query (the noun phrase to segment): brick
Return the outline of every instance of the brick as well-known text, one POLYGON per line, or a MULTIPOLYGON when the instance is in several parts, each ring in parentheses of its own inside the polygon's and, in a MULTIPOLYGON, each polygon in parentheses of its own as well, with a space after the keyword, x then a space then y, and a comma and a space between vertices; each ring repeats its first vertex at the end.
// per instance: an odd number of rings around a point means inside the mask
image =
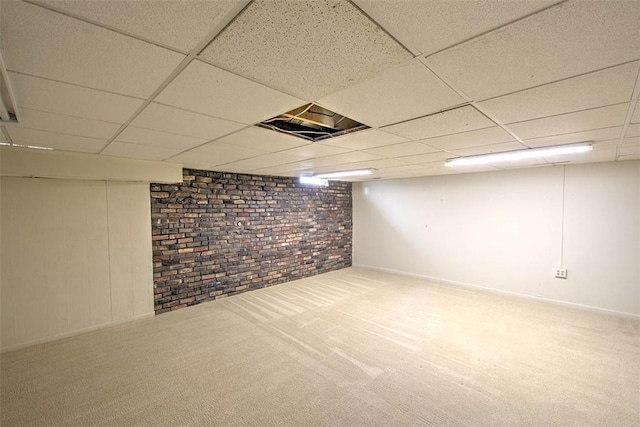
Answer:
POLYGON ((293 178, 226 173, 185 169, 181 185, 150 184, 151 198, 155 312, 159 314, 235 294, 350 266, 352 241, 352 196, 350 183, 331 182, 330 187, 312 188, 300 187, 293 178))

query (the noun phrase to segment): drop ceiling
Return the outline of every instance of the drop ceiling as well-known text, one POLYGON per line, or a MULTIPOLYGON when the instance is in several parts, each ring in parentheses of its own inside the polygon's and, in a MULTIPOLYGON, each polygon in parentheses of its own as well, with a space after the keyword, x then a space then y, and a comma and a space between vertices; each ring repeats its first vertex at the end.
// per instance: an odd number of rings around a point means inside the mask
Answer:
POLYGON ((349 180, 390 179, 577 163, 640 159, 640 29, 640 3, 636 1, 481 0, 463 1, 330 0, 320 1, 282 0, 180 0, 146 1, 124 0, 0 0, 0 47, 19 122, 0 126, 2 144, 48 147, 59 150, 178 163, 188 167, 222 171, 291 176, 374 167, 373 176, 349 180), (364 124, 370 129, 313 142, 260 128, 256 124, 312 103, 364 124), (491 165, 453 170, 443 166, 449 158, 592 140, 593 152, 556 159, 536 159, 526 164, 491 165))

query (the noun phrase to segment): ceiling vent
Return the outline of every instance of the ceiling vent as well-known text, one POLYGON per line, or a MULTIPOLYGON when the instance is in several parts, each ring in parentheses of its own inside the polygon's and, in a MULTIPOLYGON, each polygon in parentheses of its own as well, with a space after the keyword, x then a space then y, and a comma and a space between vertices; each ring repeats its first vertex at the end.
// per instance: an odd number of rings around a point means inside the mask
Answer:
POLYGON ((257 126, 289 134, 314 142, 370 128, 358 122, 313 103, 310 103, 257 124, 257 126))

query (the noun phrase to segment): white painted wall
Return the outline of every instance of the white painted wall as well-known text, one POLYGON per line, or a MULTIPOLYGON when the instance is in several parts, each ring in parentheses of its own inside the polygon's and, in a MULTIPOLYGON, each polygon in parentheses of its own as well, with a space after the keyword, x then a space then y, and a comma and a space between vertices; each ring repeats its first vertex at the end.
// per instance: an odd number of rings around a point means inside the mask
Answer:
POLYGON ((0 181, 1 248, 0 259, 0 346, 3 351, 153 314, 153 286, 149 187, 147 183, 135 183, 2 177, 0 181))
POLYGON ((477 286, 640 317, 640 161, 619 162, 577 165, 360 183, 354 185, 354 265, 408 274, 451 283, 477 286), (553 269, 562 265, 568 269, 568 280, 553 278, 553 269))

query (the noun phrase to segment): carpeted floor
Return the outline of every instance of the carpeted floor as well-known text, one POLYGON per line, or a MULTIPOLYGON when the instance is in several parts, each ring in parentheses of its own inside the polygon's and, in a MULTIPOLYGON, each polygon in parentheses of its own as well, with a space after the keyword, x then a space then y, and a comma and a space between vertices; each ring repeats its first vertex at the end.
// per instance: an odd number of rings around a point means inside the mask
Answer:
POLYGON ((441 425, 501 426, 586 425, 640 425, 640 322, 548 304, 355 268, 351 268, 244 294, 132 323, 4 354, 1 358, 1 395, 0 420, 2 426, 100 425, 377 426, 441 425))

